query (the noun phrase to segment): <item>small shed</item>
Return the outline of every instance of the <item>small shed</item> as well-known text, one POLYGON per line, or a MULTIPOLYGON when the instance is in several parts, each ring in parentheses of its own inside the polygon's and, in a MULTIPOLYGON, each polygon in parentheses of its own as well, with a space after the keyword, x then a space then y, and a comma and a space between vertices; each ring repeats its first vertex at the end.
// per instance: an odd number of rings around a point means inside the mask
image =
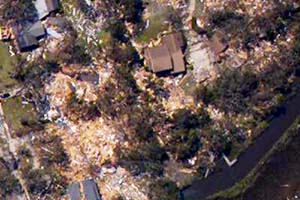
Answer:
POLYGON ((84 72, 80 74, 79 75, 77 79, 81 81, 88 82, 94 84, 98 84, 99 82, 99 75, 96 73, 92 73, 84 72))

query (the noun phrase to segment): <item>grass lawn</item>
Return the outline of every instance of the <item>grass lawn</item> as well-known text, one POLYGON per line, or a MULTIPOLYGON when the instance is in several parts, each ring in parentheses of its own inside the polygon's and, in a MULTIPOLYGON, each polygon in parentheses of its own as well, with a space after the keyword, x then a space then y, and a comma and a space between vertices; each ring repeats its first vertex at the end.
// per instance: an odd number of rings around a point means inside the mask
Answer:
POLYGON ((10 74, 14 72, 16 68, 16 61, 10 55, 8 48, 8 46, 1 42, 0 43, 0 72, 1 70, 0 77, 0 92, 5 89, 17 84, 17 81, 14 79, 10 77, 10 74))
POLYGON ((147 43, 151 41, 151 39, 155 39, 158 35, 160 33, 169 29, 169 24, 165 22, 169 21, 170 14, 173 12, 172 8, 168 7, 166 7, 159 12, 155 14, 153 14, 148 18, 149 22, 149 27, 142 32, 136 39, 137 42, 145 42, 147 43))
POLYGON ((30 126, 38 123, 38 117, 32 104, 23 105, 21 97, 16 97, 4 101, 3 104, 3 109, 6 121, 14 134, 14 135, 18 135, 22 133, 25 133, 31 130, 30 126))

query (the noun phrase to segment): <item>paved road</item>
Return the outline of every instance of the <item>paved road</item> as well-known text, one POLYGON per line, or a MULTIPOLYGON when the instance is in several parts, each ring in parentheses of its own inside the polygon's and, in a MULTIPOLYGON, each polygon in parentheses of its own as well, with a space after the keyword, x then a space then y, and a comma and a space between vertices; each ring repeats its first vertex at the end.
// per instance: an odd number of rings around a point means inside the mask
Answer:
POLYGON ((183 196, 184 200, 203 200, 207 197, 215 193, 229 188, 246 176, 252 168, 253 168, 257 165, 259 161, 268 151, 282 135, 291 125, 294 121, 296 117, 300 115, 300 94, 289 101, 285 106, 285 112, 276 118, 272 120, 269 127, 264 132, 247 151, 240 156, 237 164, 230 168, 231 167, 226 166, 223 162, 219 163, 223 171, 217 173, 210 176, 206 179, 196 181, 189 187, 182 191, 183 196))

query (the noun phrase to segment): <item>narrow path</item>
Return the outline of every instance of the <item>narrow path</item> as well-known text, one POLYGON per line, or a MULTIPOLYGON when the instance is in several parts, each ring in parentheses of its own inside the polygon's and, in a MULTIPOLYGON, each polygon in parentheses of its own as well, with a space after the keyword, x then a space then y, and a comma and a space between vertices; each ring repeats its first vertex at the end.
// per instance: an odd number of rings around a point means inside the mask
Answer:
POLYGON ((284 107, 285 112, 271 121, 269 126, 260 137, 256 139, 255 143, 251 146, 239 157, 239 161, 233 167, 229 167, 222 161, 217 164, 221 167, 221 172, 213 174, 206 179, 196 181, 189 187, 182 191, 184 200, 203 200, 207 197, 217 192, 228 189, 241 180, 257 165, 260 160, 272 147, 291 125, 295 121, 296 117, 300 115, 300 94, 290 100, 284 107))

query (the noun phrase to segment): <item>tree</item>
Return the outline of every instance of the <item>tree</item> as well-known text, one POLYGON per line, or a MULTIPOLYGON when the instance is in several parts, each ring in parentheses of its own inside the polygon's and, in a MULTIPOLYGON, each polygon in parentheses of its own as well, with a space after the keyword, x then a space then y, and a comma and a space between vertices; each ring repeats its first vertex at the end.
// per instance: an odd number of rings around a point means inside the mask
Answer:
POLYGON ((11 173, 5 166, 3 162, 1 162, 0 173, 0 195, 1 199, 6 199, 7 196, 13 193, 20 194, 22 190, 21 191, 21 187, 16 177, 13 175, 11 173))
POLYGON ((179 198, 179 190, 176 185, 176 184, 168 180, 164 179, 159 179, 150 184, 149 187, 150 194, 148 195, 150 200, 178 200, 179 198))
POLYGON ((250 98, 257 88, 259 83, 256 75, 250 72, 242 72, 234 70, 226 70, 220 78, 209 88, 211 90, 207 93, 213 97, 211 103, 217 107, 221 110, 225 112, 242 113, 249 111, 248 101, 247 98, 250 98))
POLYGON ((26 181, 28 189, 31 194, 36 195, 42 193, 46 188, 48 184, 48 180, 46 178, 43 170, 42 170, 37 169, 29 171, 27 174, 23 174, 24 177, 26 181))
POLYGON ((191 110, 185 109, 180 109, 173 115, 173 119, 171 119, 171 121, 174 125, 175 123, 175 128, 179 129, 181 128, 188 129, 199 128, 205 126, 210 120, 208 113, 202 108, 193 113, 191 110))
POLYGON ((63 146, 61 138, 57 136, 52 136, 48 137, 46 136, 44 137, 39 139, 39 146, 43 146, 44 148, 39 150, 42 163, 45 166, 50 166, 54 164, 56 164, 59 166, 68 166, 66 165, 70 162, 69 161, 68 155, 67 155, 63 146))
POLYGON ((179 160, 185 160, 194 156, 201 146, 201 143, 199 135, 199 130, 193 129, 175 129, 174 131, 169 134, 170 138, 167 142, 166 145, 166 149, 175 155, 175 158, 179 160))
POLYGON ((174 114, 172 119, 169 119, 173 126, 173 127, 169 129, 169 134, 166 138, 166 143, 165 141, 167 151, 169 151, 175 155, 176 159, 185 160, 194 156, 201 146, 201 139, 200 128, 207 126, 210 121, 209 115, 204 109, 200 109, 194 113, 190 110, 186 109, 180 109, 174 114))

